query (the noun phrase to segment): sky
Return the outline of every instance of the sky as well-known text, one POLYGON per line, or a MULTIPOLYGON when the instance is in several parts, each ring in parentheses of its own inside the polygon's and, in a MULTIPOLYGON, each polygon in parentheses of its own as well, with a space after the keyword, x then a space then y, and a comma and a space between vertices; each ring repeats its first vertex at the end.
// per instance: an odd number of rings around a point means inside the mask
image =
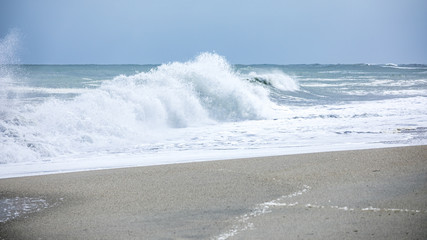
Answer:
POLYGON ((229 0, 119 0, 113 1, 101 0, 0 0, 0 38, 4 38, 12 31, 19 31, 20 39, 19 57, 21 63, 46 64, 155 64, 176 61, 186 61, 193 58, 202 52, 214 52, 225 57, 232 64, 265 64, 358 63, 427 63, 427 0, 421 0, 229 0))

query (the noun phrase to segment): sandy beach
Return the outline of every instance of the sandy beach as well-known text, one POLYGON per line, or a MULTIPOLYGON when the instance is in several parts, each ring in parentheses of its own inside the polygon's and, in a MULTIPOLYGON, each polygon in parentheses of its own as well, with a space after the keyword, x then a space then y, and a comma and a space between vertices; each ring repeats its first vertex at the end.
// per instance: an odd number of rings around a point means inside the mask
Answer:
POLYGON ((47 207, 39 211, 26 214, 0 224, 0 239, 427 239, 427 146, 406 147, 293 155, 166 165, 70 173, 5 179, 0 180, 0 199, 29 198, 45 199, 47 207))

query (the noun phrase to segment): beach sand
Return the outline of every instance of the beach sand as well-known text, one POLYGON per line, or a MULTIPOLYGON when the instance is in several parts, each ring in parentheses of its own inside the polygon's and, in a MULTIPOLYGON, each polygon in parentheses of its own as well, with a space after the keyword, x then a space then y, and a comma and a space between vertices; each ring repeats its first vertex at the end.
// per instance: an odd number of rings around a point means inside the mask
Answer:
POLYGON ((166 165, 81 172, 5 179, 0 180, 0 198, 41 198, 46 200, 50 207, 14 219, 0 224, 0 239, 298 239, 427 239, 427 146, 406 147, 293 155, 166 165))

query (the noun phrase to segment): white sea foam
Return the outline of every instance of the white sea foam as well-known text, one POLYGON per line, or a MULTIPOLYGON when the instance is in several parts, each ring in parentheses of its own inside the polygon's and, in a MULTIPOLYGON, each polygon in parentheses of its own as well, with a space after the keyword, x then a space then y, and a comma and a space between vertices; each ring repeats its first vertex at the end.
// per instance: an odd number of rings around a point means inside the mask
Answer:
POLYGON ((358 90, 348 91, 344 94, 349 95, 351 95, 356 96, 354 95, 361 96, 371 95, 382 96, 394 95, 397 96, 427 96, 427 90, 422 89, 416 90, 418 89, 411 89, 409 90, 381 90, 383 91, 377 90, 358 90))
MULTIPOLYGON (((424 84, 426 76, 415 74, 402 79, 395 77, 394 73, 384 76, 382 72, 365 74, 363 79, 353 78, 345 66, 304 66, 303 72, 296 67, 290 75, 284 72, 290 66, 245 66, 241 68, 229 64, 224 57, 210 53, 203 53, 191 61, 170 63, 157 66, 143 67, 135 75, 133 67, 125 70, 132 75, 121 75, 123 67, 95 66, 71 66, 66 67, 50 66, 40 69, 28 66, 26 70, 36 72, 36 77, 21 82, 6 66, 1 77, 3 86, 0 110, 0 178, 126 166, 142 166, 193 161, 311 152, 423 144, 427 143, 427 101, 424 84), (317 72, 319 68, 350 75, 320 78, 317 72), (105 72, 117 71, 117 76, 103 82, 105 72), (370 92, 367 98, 349 93, 370 92), (326 84, 330 87, 319 87, 314 84, 326 84), (93 83, 95 87, 84 88, 93 83), (93 74, 100 71, 100 75, 93 74)), ((350 66, 351 70, 358 67, 362 73, 365 66, 350 66)))
POLYGON ((215 54, 205 53, 198 56, 195 60, 183 63, 177 62, 163 65, 150 71, 130 76, 121 75, 110 81, 105 82, 97 89, 74 89, 70 91, 58 89, 29 88, 21 87, 21 90, 39 91, 59 93, 80 92, 80 95, 70 100, 51 98, 40 104, 19 106, 18 112, 5 116, 1 125, 3 136, 0 157, 2 163, 7 163, 39 160, 65 154, 106 151, 120 152, 129 147, 164 139, 167 131, 176 128, 210 125, 216 122, 230 122, 255 119, 267 119, 271 117, 274 104, 270 101, 267 89, 249 83, 238 76, 224 58, 215 54))
POLYGON ((37 212, 49 207, 49 203, 44 199, 40 198, 20 197, 16 197, 14 198, 6 198, 0 199, 0 223, 8 221, 22 216, 30 213, 37 212))
MULTIPOLYGON (((427 79, 404 80, 392 80, 390 79, 376 80, 373 78, 368 82, 353 82, 349 81, 338 83, 311 82, 306 82, 299 84, 303 87, 329 87, 327 88, 336 87, 381 87, 379 86, 388 87, 408 87, 421 85, 427 85, 427 79)), ((343 78, 342 81, 346 81, 343 78)))
POLYGON ((111 82, 102 86, 101 90, 112 92, 119 88, 124 93, 138 91, 138 95, 147 95, 151 103, 158 103, 158 109, 163 109, 167 113, 173 113, 167 117, 178 117, 179 124, 194 122, 194 117, 200 116, 203 118, 208 117, 215 120, 226 121, 232 121, 248 119, 260 119, 268 117, 271 112, 272 104, 268 96, 268 91, 264 88, 252 85, 247 82, 242 80, 232 69, 230 64, 222 57, 218 55, 209 53, 203 53, 194 60, 189 62, 182 63, 178 62, 163 65, 146 73, 142 73, 131 76, 119 76, 111 82), (191 120, 182 119, 187 117, 191 120))

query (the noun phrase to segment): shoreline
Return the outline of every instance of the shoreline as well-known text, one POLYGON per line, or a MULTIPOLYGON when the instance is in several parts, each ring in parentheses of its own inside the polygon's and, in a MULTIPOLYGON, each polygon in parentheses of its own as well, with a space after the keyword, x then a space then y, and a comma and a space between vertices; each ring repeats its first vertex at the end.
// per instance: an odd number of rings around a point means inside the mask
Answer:
POLYGON ((222 154, 215 153, 193 152, 189 154, 181 155, 175 155, 174 160, 170 160, 171 153, 159 153, 151 155, 119 156, 104 155, 94 156, 87 158, 75 158, 56 160, 43 162, 22 162, 6 164, 0 168, 0 179, 38 176, 69 173, 92 171, 141 167, 159 166, 177 164, 217 161, 224 161, 240 159, 261 158, 265 158, 296 155, 321 153, 366 150, 401 147, 424 146, 422 145, 401 145, 397 144, 384 147, 384 145, 371 145, 368 147, 365 146, 341 147, 334 146, 330 148, 326 147, 319 148, 319 147, 313 149, 312 147, 306 148, 302 147, 297 149, 291 148, 285 154, 283 150, 273 149, 269 149, 269 154, 265 154, 266 149, 260 149, 257 151, 248 150, 245 154, 233 152, 221 153, 222 154), (140 159, 145 159, 142 164, 140 159), (81 161, 86 162, 81 165, 81 161))
POLYGON ((362 238, 389 239, 427 239, 427 158, 427 145, 416 146, 328 152, 174 164, 140 167, 121 168, 23 177, 0 179, 0 198, 43 198, 49 206, 0 224, 0 239, 115 239, 119 238, 132 239, 195 239, 298 239, 358 239, 362 238))

